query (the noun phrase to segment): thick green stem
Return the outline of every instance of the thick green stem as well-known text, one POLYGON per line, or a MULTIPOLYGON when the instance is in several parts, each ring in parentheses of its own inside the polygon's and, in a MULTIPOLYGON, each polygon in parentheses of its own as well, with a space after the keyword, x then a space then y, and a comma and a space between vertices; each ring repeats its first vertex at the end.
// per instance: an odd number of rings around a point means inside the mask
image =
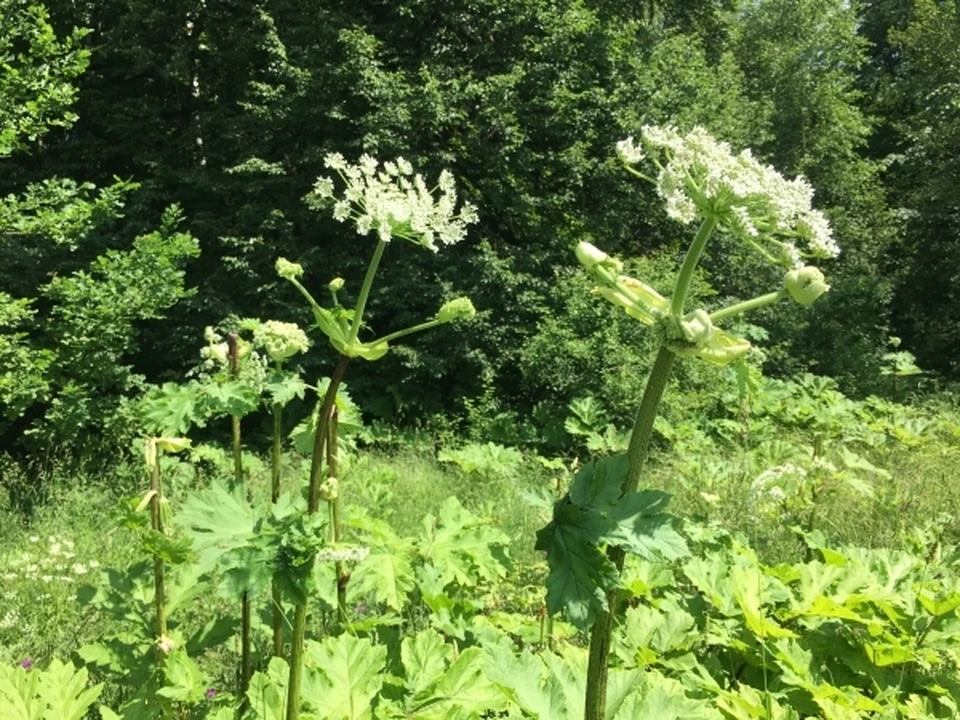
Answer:
MULTIPOLYGON (((239 695, 241 699, 237 712, 237 717, 241 717, 245 712, 247 704, 247 691, 252 673, 251 647, 252 643, 251 622, 251 602, 246 591, 241 598, 241 661, 239 695)), ((243 466, 241 436, 241 417, 234 414, 231 418, 232 442, 232 449, 234 464, 234 487, 243 487, 243 466)), ((240 373, 240 360, 239 337, 236 333, 228 333, 228 355, 230 362, 231 375, 234 381, 238 380, 240 373)), ((248 486, 246 494, 248 502, 252 502, 251 490, 248 486)))
POLYGON ((358 337, 359 331, 362 325, 362 318, 375 274, 386 246, 386 242, 379 240, 370 263, 367 269, 355 308, 353 322, 351 326, 349 342, 356 342, 358 337))
MULTIPOLYGON (((663 344, 656 357, 639 409, 628 449, 628 473, 621 491, 626 494, 637 490, 648 450, 656 416, 676 355, 663 344)), ((585 720, 604 720, 606 711, 606 692, 611 639, 616 607, 616 591, 610 591, 607 598, 608 610, 599 613, 592 627, 584 715, 585 720)), ((622 570, 625 556, 623 550, 613 546, 608 552, 609 557, 616 564, 618 571, 622 570)))
MULTIPOLYGON (((276 403, 273 407, 273 421, 271 491, 271 502, 275 504, 279 500, 281 469, 281 458, 282 406, 276 403)), ((273 655, 281 658, 283 651, 283 615, 281 602, 282 598, 278 581, 274 578, 272 584, 272 594, 273 612, 272 624, 273 636, 273 655)))
POLYGON ((695 269, 697 265, 709 238, 718 224, 718 220, 712 216, 707 216, 703 220, 692 243, 689 247, 677 279, 671 305, 671 312, 678 317, 683 315, 684 303, 690 287, 695 269))
MULTIPOLYGON (((628 450, 628 472, 622 490, 623 495, 637 490, 646 458, 658 408, 676 356, 665 344, 660 347, 650 374, 637 416, 628 450)), ((607 610, 599 613, 591 630, 591 636, 584 715, 585 720, 605 720, 607 684, 611 638, 616 610, 616 589, 607 594, 607 610)), ((719 223, 715 217, 706 217, 702 222, 688 250, 677 278, 671 303, 671 313, 677 317, 681 317, 694 272, 708 240, 719 223)), ((623 550, 612 546, 607 553, 619 571, 622 571, 625 556, 623 550)))
MULTIPOLYGON (((167 636, 167 618, 165 604, 165 587, 164 564, 161 558, 154 556, 155 609, 158 640, 161 644, 157 653, 158 665, 162 665, 165 654, 162 644, 166 642, 167 636)), ((152 493, 150 504, 152 529, 160 535, 164 532, 161 512, 162 488, 160 477, 159 458, 155 455, 151 469, 150 486, 152 493)))
POLYGON ((780 290, 773 292, 745 301, 727 307, 710 314, 710 318, 712 322, 717 322, 778 301, 788 295, 788 291, 784 287, 780 290))
MULTIPOLYGON (((327 476, 333 478, 338 478, 338 427, 336 407, 331 410, 328 432, 327 453, 327 476)), ((346 606, 346 589, 349 576, 342 561, 336 561, 335 570, 337 586, 337 608, 338 620, 341 628, 346 626, 347 619, 346 606)), ((333 540, 335 544, 341 542, 341 492, 338 484, 337 492, 331 503, 332 527, 333 540)))
MULTIPOLYGON (((335 401, 338 388, 341 383, 350 360, 349 356, 341 355, 335 367, 317 417, 311 464, 310 480, 308 494, 308 513, 315 514, 319 508, 321 480, 325 447, 331 414, 335 401)), ((299 720, 301 701, 303 652, 306 623, 306 603, 297 603, 295 609, 292 636, 288 688, 286 720, 299 720)))

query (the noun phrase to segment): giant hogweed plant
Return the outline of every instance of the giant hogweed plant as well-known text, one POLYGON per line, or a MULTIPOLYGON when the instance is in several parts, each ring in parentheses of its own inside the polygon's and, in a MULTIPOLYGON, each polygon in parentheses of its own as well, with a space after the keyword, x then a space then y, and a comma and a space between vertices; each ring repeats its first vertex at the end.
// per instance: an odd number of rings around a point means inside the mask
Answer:
POLYGON ((694 357, 720 365, 732 363, 747 354, 751 343, 719 328, 720 322, 788 298, 807 306, 829 289, 819 268, 803 264, 807 259, 835 257, 839 251, 826 218, 811 206, 813 190, 804 179, 787 180, 770 167, 757 162, 747 150, 737 155, 699 127, 684 135, 670 127, 645 126, 639 144, 631 137, 617 144, 618 153, 629 173, 654 184, 669 217, 682 224, 698 226, 681 266, 669 300, 640 280, 621 274, 622 263, 585 241, 576 247, 576 257, 596 284, 596 292, 657 333, 661 343, 641 402, 625 458, 621 455, 593 462, 579 472, 569 492, 555 507, 553 519, 538 535, 537 547, 547 553, 550 570, 547 582, 547 602, 549 611, 565 610, 569 619, 583 629, 590 628, 590 654, 585 695, 585 720, 604 720, 606 713, 608 667, 621 573, 626 551, 645 557, 680 558, 687 550, 681 538, 671 529, 669 518, 663 511, 668 499, 665 494, 650 490, 637 492, 660 401, 676 357, 694 357), (731 236, 754 250, 762 260, 784 270, 782 286, 764 295, 710 312, 704 308, 686 309, 686 298, 692 279, 710 238, 719 232, 731 236), (646 162, 654 169, 650 175, 634 167, 646 162))
MULTIPOLYGON (((318 512, 323 484, 330 488, 331 476, 323 471, 326 444, 331 439, 330 428, 336 393, 351 359, 378 360, 389 351, 391 342, 411 334, 473 315, 475 311, 469 298, 456 298, 443 305, 434 317, 419 324, 370 340, 360 339, 364 316, 374 279, 387 246, 395 238, 412 242, 434 252, 442 245, 453 245, 465 237, 467 226, 477 221, 476 208, 465 202, 458 209, 454 177, 447 169, 441 172, 437 186, 433 191, 407 161, 401 158, 381 164, 370 155, 363 155, 356 165, 348 163, 339 153, 330 153, 325 160, 326 166, 336 172, 344 186, 341 194, 337 194, 334 180, 326 176, 317 180, 310 201, 318 210, 331 206, 334 220, 352 223, 359 235, 375 234, 377 242, 352 309, 342 306, 338 297, 345 284, 343 278, 334 278, 327 286, 333 297, 333 309, 321 306, 300 280, 305 272, 301 266, 282 258, 276 264, 278 274, 292 283, 308 302, 317 327, 339 354, 317 417, 308 491, 307 510, 311 515, 318 512)), ((299 720, 302 671, 307 607, 305 598, 296 604, 293 625, 286 720, 299 720)))

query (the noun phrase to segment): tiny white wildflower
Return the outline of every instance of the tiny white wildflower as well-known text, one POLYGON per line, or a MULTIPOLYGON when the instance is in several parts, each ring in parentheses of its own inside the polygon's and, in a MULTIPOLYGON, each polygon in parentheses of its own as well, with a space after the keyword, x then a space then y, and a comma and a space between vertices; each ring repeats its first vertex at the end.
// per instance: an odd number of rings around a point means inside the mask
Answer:
POLYGON ((318 195, 322 198, 333 198, 334 186, 332 179, 321 177, 316 182, 314 186, 314 193, 318 195))
POLYGON ((28 539, 30 543, 36 543, 40 540, 39 536, 33 535, 28 538, 28 539))
POLYGON ((340 153, 330 153, 325 156, 324 164, 328 168, 338 170, 344 170, 346 167, 346 161, 340 153))
POLYGON ((74 574, 79 575, 83 575, 87 573, 87 568, 83 564, 79 563, 74 563, 71 569, 74 574))

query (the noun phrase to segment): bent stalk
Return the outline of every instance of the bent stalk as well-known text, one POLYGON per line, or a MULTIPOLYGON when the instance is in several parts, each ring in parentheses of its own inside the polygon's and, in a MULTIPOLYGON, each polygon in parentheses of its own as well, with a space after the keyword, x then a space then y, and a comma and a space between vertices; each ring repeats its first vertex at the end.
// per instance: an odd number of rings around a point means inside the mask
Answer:
MULTIPOLYGON (((330 419, 338 388, 341 383, 350 360, 349 356, 341 355, 333 372, 317 418, 312 456, 308 498, 308 513, 313 514, 318 511, 320 499, 320 489, 325 446, 329 430, 330 419)), ((306 616, 306 603, 298 603, 295 608, 293 627, 288 689, 286 720, 298 720, 300 713, 300 698, 302 683, 302 669, 306 616)))

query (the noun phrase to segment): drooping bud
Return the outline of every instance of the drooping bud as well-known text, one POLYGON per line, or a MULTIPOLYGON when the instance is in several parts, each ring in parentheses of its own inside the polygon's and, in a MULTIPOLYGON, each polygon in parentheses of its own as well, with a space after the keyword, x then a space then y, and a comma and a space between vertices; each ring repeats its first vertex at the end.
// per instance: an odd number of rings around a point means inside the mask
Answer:
POLYGON ((608 260, 609 256, 604 252, 590 243, 584 241, 578 244, 575 251, 577 259, 585 269, 589 270, 594 266, 608 260))
POLYGON ((784 278, 784 285, 795 302, 803 306, 808 306, 823 294, 830 289, 822 273, 818 268, 810 266, 805 267, 787 272, 784 278))
POLYGON ((304 271, 301 265, 292 262, 284 258, 278 258, 275 265, 276 270, 279 276, 285 279, 293 280, 302 276, 304 271))
POLYGON ((476 315, 476 311, 470 299, 466 297, 460 297, 447 302, 441 307, 436 316, 436 319, 445 323, 463 319, 467 319, 476 315))
POLYGON ((165 452, 176 453, 180 452, 190 447, 192 441, 188 438, 158 437, 155 441, 157 448, 165 452))
POLYGON ((343 278, 339 277, 335 277, 334 279, 329 282, 328 287, 331 292, 335 293, 341 290, 344 286, 345 282, 343 278))

